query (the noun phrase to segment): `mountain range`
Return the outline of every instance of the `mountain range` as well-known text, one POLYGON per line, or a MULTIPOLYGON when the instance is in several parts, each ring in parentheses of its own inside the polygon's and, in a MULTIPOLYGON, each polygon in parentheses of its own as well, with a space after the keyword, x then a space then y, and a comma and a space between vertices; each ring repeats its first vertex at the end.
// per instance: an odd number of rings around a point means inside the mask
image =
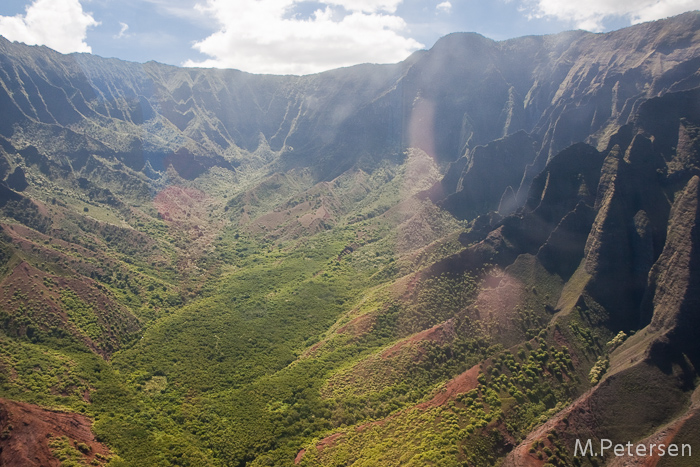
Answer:
POLYGON ((0 465, 221 466, 509 466, 694 465, 691 456, 650 455, 651 446, 695 446, 700 434, 699 345, 700 287, 700 13, 692 12, 603 34, 576 31, 496 42, 474 33, 453 33, 395 65, 364 64, 306 76, 255 75, 235 70, 182 68, 151 62, 141 64, 0 41, 0 465), (624 453, 580 450, 588 439, 596 449, 606 442, 645 447, 624 453))

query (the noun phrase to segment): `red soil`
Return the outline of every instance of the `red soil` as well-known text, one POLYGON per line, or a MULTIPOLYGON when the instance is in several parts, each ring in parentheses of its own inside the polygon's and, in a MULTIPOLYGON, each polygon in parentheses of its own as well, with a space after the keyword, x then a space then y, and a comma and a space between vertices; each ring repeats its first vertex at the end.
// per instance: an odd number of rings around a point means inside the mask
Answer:
MULTIPOLYGON (((338 432, 323 439, 316 445, 316 449, 320 452, 324 450, 327 447, 331 447, 335 445, 336 441, 340 438, 346 434, 342 432, 338 432)), ((307 450, 303 449, 298 452, 295 458, 294 464, 299 464, 301 461, 306 451, 307 450)))
POLYGON ((154 203, 163 220, 167 222, 188 222, 188 220, 195 220, 191 217, 200 218, 208 205, 208 196, 203 192, 193 188, 184 188, 176 186, 169 186, 155 196, 154 203))
POLYGON ((535 454, 528 452, 534 440, 542 441, 548 448, 553 449, 552 443, 548 440, 547 435, 552 429, 560 435, 560 440, 566 443, 573 440, 575 436, 581 439, 594 438, 594 428, 597 424, 595 413, 591 405, 591 394, 594 390, 589 390, 566 408, 531 432, 507 457, 502 466, 507 467, 540 467, 547 461, 543 459, 538 459, 535 454))
POLYGON ((441 344, 453 341, 455 337, 455 332, 453 322, 451 319, 443 323, 434 326, 428 329, 415 334, 414 335, 395 344, 382 352, 380 356, 385 359, 391 358, 399 353, 404 347, 422 342, 429 341, 441 344))
POLYGON ((365 314, 353 319, 348 323, 336 330, 336 334, 350 334, 355 337, 359 337, 368 333, 371 329, 375 322, 375 316, 371 314, 365 314))
POLYGON ((74 448, 79 443, 83 443, 90 448, 84 455, 86 464, 93 460, 98 453, 106 458, 112 455, 105 445, 96 441, 91 429, 91 419, 79 414, 50 411, 34 405, 0 398, 0 447, 0 464, 4 467, 58 467, 61 462, 54 457, 49 447, 49 443, 53 437, 67 437, 74 448))
MULTIPOLYGON (((161 217, 169 225, 169 232, 177 241, 180 246, 179 257, 177 264, 180 271, 186 273, 195 271, 202 274, 197 265, 197 260, 207 253, 218 233, 223 227, 224 223, 221 218, 211 218, 210 207, 217 202, 203 191, 192 188, 185 188, 177 186, 170 186, 157 194, 153 202, 161 217)), ((205 280, 204 274, 200 279, 205 280)))
POLYGON ((331 447, 335 445, 336 441, 343 436, 344 436, 344 433, 340 432, 341 433, 336 433, 325 438, 319 442, 317 446, 316 446, 319 451, 321 451, 327 447, 331 447))
POLYGON ((84 277, 66 277, 49 274, 38 269, 23 260, 0 282, 0 306, 14 315, 21 306, 32 310, 36 322, 45 324, 47 329, 54 326, 66 329, 83 342, 97 354, 108 357, 118 348, 119 332, 111 329, 118 321, 123 332, 135 332, 139 327, 137 319, 128 311, 118 304, 108 291, 94 280, 84 277), (68 317, 63 309, 60 294, 60 290, 71 290, 84 302, 92 307, 99 321, 107 331, 100 342, 94 342, 68 322, 68 317))
POLYGON ((416 407, 422 410, 441 406, 452 400, 457 396, 476 388, 478 384, 477 378, 479 374, 479 366, 476 365, 449 381, 444 388, 429 401, 420 404, 416 407))
MULTIPOLYGON (((443 405, 452 400, 461 394, 476 388, 478 384, 477 378, 479 374, 479 366, 477 365, 449 381, 444 388, 430 400, 417 405, 412 408, 406 409, 382 419, 363 424, 355 427, 355 431, 361 432, 373 426, 381 425, 400 414, 413 409, 425 410, 443 405)), ((327 447, 332 447, 338 439, 346 434, 342 432, 338 432, 323 439, 315 446, 320 451, 327 447)), ((295 464, 299 464, 305 453, 304 448, 296 455, 295 464)))
POLYGON ((700 409, 692 410, 684 416, 638 444, 646 445, 647 451, 653 453, 651 456, 623 456, 612 460, 609 467, 656 467, 662 458, 659 454, 658 449, 653 451, 650 447, 652 444, 657 446, 662 445, 668 446, 674 443, 674 438, 687 421, 696 416, 700 416, 700 409))
POLYGON ((89 277, 91 273, 103 274, 105 267, 114 268, 116 263, 111 259, 97 252, 93 252, 78 245, 69 243, 31 230, 18 224, 14 225, 1 224, 0 229, 12 239, 12 243, 18 247, 25 253, 52 264, 53 268, 67 274, 78 273, 89 277), (71 251, 73 255, 66 254, 57 250, 71 251), (85 259, 95 259, 89 262, 85 259))

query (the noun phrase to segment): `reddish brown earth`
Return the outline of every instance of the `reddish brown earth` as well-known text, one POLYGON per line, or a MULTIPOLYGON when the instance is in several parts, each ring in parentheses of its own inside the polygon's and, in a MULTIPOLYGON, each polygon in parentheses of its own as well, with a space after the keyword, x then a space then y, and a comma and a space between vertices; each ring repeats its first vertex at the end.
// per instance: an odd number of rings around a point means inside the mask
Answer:
POLYGON ((192 188, 184 188, 176 186, 169 186, 157 194, 153 202, 162 218, 165 222, 186 222, 201 218, 208 198, 206 194, 200 190, 192 188))
POLYGON ((441 406, 454 399, 459 395, 476 388, 478 384, 477 378, 479 374, 479 366, 476 365, 449 381, 442 390, 435 395, 432 399, 418 405, 417 408, 424 410, 429 408, 441 406))
POLYGON ((64 274, 73 274, 77 273, 88 277, 92 273, 105 274, 105 268, 113 269, 118 266, 115 261, 99 252, 94 252, 83 247, 63 240, 36 232, 19 224, 12 225, 0 224, 0 229, 11 238, 12 243, 26 254, 51 264, 57 270, 64 274), (69 254, 63 252, 71 252, 69 254))
POLYGON ((428 341, 440 344, 444 344, 453 341, 456 335, 452 319, 415 334, 412 336, 399 342, 388 348, 381 353, 381 358, 388 359, 400 353, 404 347, 428 341))
POLYGON ((301 449, 296 456, 294 461, 295 465, 298 465, 301 461, 306 451, 305 449, 301 449))
MULTIPOLYGON (((329 436, 323 439, 315 446, 318 451, 323 451, 325 448, 334 446, 338 439, 345 435, 342 431, 329 436)), ((305 449, 300 450, 295 458, 295 464, 299 464, 301 461, 306 451, 305 449)))
POLYGON ((344 435, 344 433, 340 432, 342 433, 337 433, 327 437, 320 441, 316 448, 320 451, 321 451, 327 447, 331 447, 335 444, 338 439, 344 435))
POLYGON ((82 341, 94 352, 106 357, 118 349, 120 340, 126 335, 139 329, 138 320, 127 310, 118 304, 109 291, 93 280, 85 277, 59 276, 43 272, 25 261, 21 261, 0 283, 0 306, 12 314, 21 308, 32 310, 35 322, 44 324, 46 328, 57 327, 65 329, 82 341), (60 290, 70 290, 85 303, 90 305, 106 333, 100 341, 95 342, 69 322, 68 317, 61 304, 60 290))
MULTIPOLYGON (((354 429, 358 432, 364 431, 372 426, 382 425, 391 419, 405 412, 416 409, 423 410, 441 406, 454 399, 461 394, 476 388, 478 384, 477 378, 480 370, 479 365, 473 367, 449 381, 443 389, 428 401, 418 404, 414 407, 402 410, 383 419, 374 421, 360 425, 354 429)), ((346 434, 343 432, 338 432, 323 439, 315 446, 320 452, 327 447, 332 447, 336 443, 338 439, 346 434)), ((299 464, 305 453, 305 449, 301 449, 295 459, 295 464, 299 464)))
POLYGON ((187 241, 197 244, 209 244, 213 239, 214 233, 209 229, 212 222, 209 211, 213 200, 203 191, 192 188, 184 188, 176 186, 170 186, 157 194, 154 200, 154 204, 163 220, 170 226, 174 233, 181 233, 187 241))
POLYGON ((618 458, 614 458, 610 463, 610 467, 656 467, 661 460, 658 449, 653 451, 650 446, 654 445, 658 446, 662 444, 668 446, 673 443, 676 436, 686 422, 692 418, 700 415, 700 409, 694 409, 668 426, 660 430, 650 437, 636 444, 641 444, 646 446, 647 452, 653 453, 653 455, 647 456, 623 456, 618 458))
POLYGON ((595 432, 597 425, 596 417, 591 398, 595 387, 581 396, 569 406, 531 432, 524 441, 514 448, 503 463, 504 467, 540 467, 548 461, 544 459, 538 459, 535 454, 528 452, 533 441, 540 441, 551 450, 555 448, 546 435, 553 430, 560 435, 560 441, 573 445, 573 439, 595 439, 595 432))
POLYGON ((349 334, 355 337, 361 337, 369 332, 375 323, 375 316, 372 314, 366 314, 357 317, 345 325, 336 330, 336 334, 349 334))
POLYGON ((175 240, 180 249, 178 257, 178 268, 182 273, 196 272, 202 274, 197 265, 197 261, 211 250, 214 239, 223 226, 223 221, 219 218, 213 218, 209 208, 216 202, 203 191, 192 188, 185 188, 177 186, 169 186, 157 194, 153 202, 161 217, 169 227, 169 232, 175 240))
POLYGON ((59 437, 67 437, 74 448, 79 443, 83 443, 90 448, 84 455, 85 464, 89 464, 98 455, 106 458, 112 455, 108 448, 101 443, 97 442, 91 430, 92 421, 81 414, 50 411, 34 405, 0 398, 0 464, 4 467, 60 467, 60 461, 53 455, 49 446, 50 440, 59 437))

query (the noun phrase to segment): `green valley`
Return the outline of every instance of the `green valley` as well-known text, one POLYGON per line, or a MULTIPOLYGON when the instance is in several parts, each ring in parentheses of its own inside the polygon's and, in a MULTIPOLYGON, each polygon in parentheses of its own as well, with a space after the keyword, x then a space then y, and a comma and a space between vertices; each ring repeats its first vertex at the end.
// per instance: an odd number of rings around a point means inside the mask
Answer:
MULTIPOLYGON (((700 145, 699 14, 695 12, 600 35, 578 32, 497 42, 472 34, 453 34, 397 65, 364 65, 307 76, 250 75, 239 71, 177 68, 151 62, 142 65, 83 54, 67 55, 0 39, 0 450, 0 465, 217 466, 597 466, 645 461, 640 457, 578 455, 576 440, 648 443, 698 440, 700 348, 697 339, 700 284, 700 145)), ((687 459, 664 458, 658 465, 690 465, 687 459)))

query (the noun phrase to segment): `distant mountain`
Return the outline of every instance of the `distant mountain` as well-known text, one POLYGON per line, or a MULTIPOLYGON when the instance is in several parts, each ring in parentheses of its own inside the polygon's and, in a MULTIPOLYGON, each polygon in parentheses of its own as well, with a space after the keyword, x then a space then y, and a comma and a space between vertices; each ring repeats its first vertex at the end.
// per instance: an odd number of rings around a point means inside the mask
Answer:
POLYGON ((695 443, 700 439, 698 313, 700 309, 700 13, 692 12, 603 34, 578 31, 497 42, 469 33, 452 34, 396 65, 357 65, 308 76, 255 75, 238 71, 181 68, 154 63, 139 64, 0 41, 0 465, 265 465, 490 466, 693 465, 688 459, 577 452, 577 442, 639 444, 695 443))
POLYGON ((693 36, 699 25, 697 12, 670 19, 641 25, 606 34, 575 32, 494 42, 476 34, 456 33, 439 40, 431 50, 418 52, 399 65, 363 65, 307 76, 261 76, 230 70, 183 69, 154 63, 139 64, 81 54, 61 55, 44 47, 27 47, 2 40, 2 115, 0 134, 12 140, 16 126, 40 125, 43 141, 27 138, 17 145, 48 145, 46 153, 60 147, 79 168, 85 151, 117 158, 134 170, 143 170, 145 162, 161 173, 174 153, 173 164, 188 177, 187 159, 200 168, 241 162, 257 150, 271 151, 283 167, 312 166, 320 179, 329 179, 356 165, 371 167, 378 158, 399 157, 407 147, 420 147, 443 163, 469 156, 476 146, 525 130, 536 142, 537 170, 559 150, 582 140, 602 150, 615 130, 628 121, 643 101, 670 91, 684 90, 700 85, 697 73, 700 54, 693 36))

